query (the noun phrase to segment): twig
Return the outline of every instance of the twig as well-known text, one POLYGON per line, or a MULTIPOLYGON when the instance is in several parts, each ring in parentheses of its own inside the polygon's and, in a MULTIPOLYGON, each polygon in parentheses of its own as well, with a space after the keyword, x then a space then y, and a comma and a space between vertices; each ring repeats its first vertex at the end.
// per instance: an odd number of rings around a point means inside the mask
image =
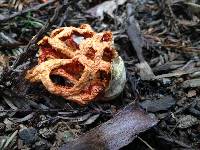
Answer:
POLYGON ((18 109, 14 110, 12 109, 9 109, 5 110, 0 110, 0 113, 4 113, 4 112, 8 113, 17 112, 54 112, 67 111, 64 109, 27 109, 29 110, 22 109, 18 109))
POLYGON ((64 5, 61 3, 59 3, 55 10, 54 14, 50 20, 49 18, 49 20, 40 30, 29 42, 27 46, 25 47, 24 51, 25 52, 21 54, 15 62, 12 67, 14 69, 23 62, 27 61, 27 60, 30 56, 34 56, 35 52, 35 50, 31 50, 30 52, 30 46, 34 44, 42 37, 44 33, 46 33, 48 29, 52 26, 57 19, 59 15, 59 13, 62 9, 64 5))
POLYGON ((196 47, 188 47, 180 45, 166 44, 162 45, 163 47, 168 48, 175 48, 175 50, 187 53, 195 53, 200 54, 200 48, 196 47))
POLYGON ((68 16, 67 12, 67 8, 64 13, 62 14, 64 14, 59 23, 58 26, 61 27, 63 26, 64 22, 68 16))
POLYGON ((127 19, 128 17, 127 24, 127 33, 130 40, 137 54, 137 56, 140 62, 144 62, 145 61, 144 57, 142 53, 142 48, 144 44, 144 42, 142 38, 142 36, 140 32, 139 25, 133 14, 133 9, 131 4, 127 4, 127 19))
POLYGON ((17 137, 18 130, 16 130, 9 138, 6 142, 3 148, 4 149, 6 149, 11 142, 12 142, 15 137, 16 135, 17 137))
POLYGON ((174 112, 173 114, 176 115, 183 112, 184 111, 189 108, 193 105, 195 105, 197 102, 197 100, 193 100, 192 102, 188 103, 174 112))
POLYGON ((18 12, 13 14, 8 17, 6 17, 0 18, 0 23, 3 23, 16 17, 16 16, 20 16, 26 14, 26 13, 36 11, 47 6, 48 6, 53 3, 57 1, 58 0, 49 0, 48 2, 41 4, 35 6, 24 10, 18 12))
POLYGON ((135 80, 127 70, 127 75, 128 81, 129 81, 131 85, 131 89, 134 95, 136 104, 139 104, 139 100, 141 99, 139 92, 137 89, 137 85, 136 81, 137 83, 136 78, 135 80))
POLYGON ((162 74, 154 77, 154 79, 159 79, 173 77, 181 76, 186 74, 190 74, 195 72, 200 71, 200 68, 198 67, 195 68, 187 70, 186 71, 182 70, 179 71, 166 74, 162 74))
POLYGON ((144 143, 150 150, 154 150, 154 148, 153 148, 144 140, 138 136, 138 139, 144 143))
POLYGON ((157 136, 158 138, 163 139, 169 142, 177 144, 182 147, 186 148, 187 149, 191 149, 191 146, 186 144, 181 141, 175 139, 169 138, 171 137, 161 136, 157 136))
POLYGON ((127 6, 127 19, 128 17, 127 24, 127 31, 126 31, 129 38, 131 42, 131 43, 135 50, 138 58, 140 62, 141 63, 137 64, 137 67, 140 71, 140 75, 142 80, 150 80, 155 77, 154 72, 153 74, 152 70, 147 62, 146 62, 142 52, 142 48, 144 47, 144 38, 141 33, 140 30, 138 21, 135 18, 133 14, 133 11, 132 4, 128 3, 127 6))

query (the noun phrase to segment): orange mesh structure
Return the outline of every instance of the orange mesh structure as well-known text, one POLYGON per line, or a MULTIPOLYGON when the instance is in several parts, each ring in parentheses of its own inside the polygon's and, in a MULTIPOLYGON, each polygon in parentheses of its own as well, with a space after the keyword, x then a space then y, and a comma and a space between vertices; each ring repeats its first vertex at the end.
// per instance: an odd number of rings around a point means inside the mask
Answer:
POLYGON ((42 40, 38 42, 39 50, 38 65, 31 69, 27 71, 26 78, 31 82, 41 82, 50 93, 58 95, 83 105, 87 103, 97 99, 108 87, 111 79, 111 65, 112 59, 117 57, 118 55, 115 49, 112 48, 112 33, 108 31, 100 33, 94 32, 89 25, 83 23, 79 28, 71 27, 63 27, 52 31, 49 37, 45 36, 42 40), (61 77, 67 81, 67 84, 53 82, 50 76, 57 76, 61 77))

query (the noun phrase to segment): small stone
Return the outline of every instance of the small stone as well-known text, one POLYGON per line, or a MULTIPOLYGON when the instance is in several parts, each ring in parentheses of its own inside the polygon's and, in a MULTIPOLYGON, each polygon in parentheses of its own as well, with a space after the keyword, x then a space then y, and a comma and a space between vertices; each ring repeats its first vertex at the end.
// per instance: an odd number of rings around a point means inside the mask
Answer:
POLYGON ((74 135, 69 131, 67 130, 62 132, 58 131, 57 135, 56 133, 56 138, 58 142, 62 141, 67 142, 71 141, 75 138, 74 135))
POLYGON ((45 140, 42 139, 38 141, 32 146, 33 149, 40 150, 46 150, 51 148, 51 144, 45 140))
POLYGON ((142 80, 150 80, 155 78, 155 77, 154 73, 153 73, 151 68, 147 62, 145 61, 143 62, 142 62, 138 64, 136 64, 137 69, 138 67, 139 73, 139 74, 142 80))
POLYGON ((190 90, 189 92, 188 90, 187 97, 189 97, 190 98, 196 96, 197 92, 196 94, 196 90, 190 90))
POLYGON ((3 122, 6 126, 5 130, 6 132, 10 132, 16 130, 17 128, 17 124, 13 123, 13 122, 6 118, 5 118, 3 122))
POLYGON ((41 121, 43 121, 47 119, 48 118, 44 115, 40 115, 39 117, 41 121))
POLYGON ((76 126, 75 124, 75 129, 80 130, 81 128, 81 126, 77 124, 76 126))
POLYGON ((188 128, 199 123, 198 119, 190 115, 182 115, 179 120, 178 128, 183 128, 181 129, 188 128))
POLYGON ((31 144, 35 142, 38 138, 37 130, 34 128, 24 128, 23 130, 22 128, 19 132, 19 136, 21 140, 22 139, 25 144, 31 144))
POLYGON ((0 123, 0 133, 4 132, 4 131, 6 127, 6 125, 4 123, 0 123))
POLYGON ((168 78, 162 78, 162 82, 164 85, 168 85, 171 84, 171 80, 168 78))
POLYGON ((74 139, 74 135, 69 131, 65 131, 64 133, 63 131, 63 140, 66 142, 70 141, 74 139))
POLYGON ((2 111, 4 110, 3 106, 0 105, 0 110, 3 112, 0 113, 0 117, 2 117, 6 116, 7 113, 2 111))
POLYGON ((178 106, 182 106, 186 103, 187 99, 187 97, 182 97, 181 99, 177 101, 176 105, 178 106))
POLYGON ((39 134, 46 139, 48 139, 53 138, 55 134, 51 129, 44 128, 39 130, 39 134))

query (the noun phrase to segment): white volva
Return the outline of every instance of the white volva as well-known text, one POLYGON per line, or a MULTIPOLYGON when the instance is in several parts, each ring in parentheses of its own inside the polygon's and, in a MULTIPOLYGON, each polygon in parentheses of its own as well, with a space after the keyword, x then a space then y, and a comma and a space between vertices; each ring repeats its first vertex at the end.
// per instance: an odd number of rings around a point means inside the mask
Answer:
POLYGON ((109 86, 105 92, 105 94, 103 98, 101 99, 105 100, 109 100, 113 99, 119 95, 123 90, 126 82, 126 72, 123 60, 119 55, 118 57, 113 60, 112 62, 111 79, 109 86))

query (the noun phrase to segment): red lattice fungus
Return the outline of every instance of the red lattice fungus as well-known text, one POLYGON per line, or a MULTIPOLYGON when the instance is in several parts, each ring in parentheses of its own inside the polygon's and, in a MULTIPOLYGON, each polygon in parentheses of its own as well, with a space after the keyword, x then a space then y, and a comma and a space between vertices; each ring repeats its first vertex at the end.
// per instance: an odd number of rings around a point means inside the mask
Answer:
POLYGON ((26 78, 31 82, 42 82, 46 89, 53 94, 55 94, 83 105, 94 100, 98 99, 99 96, 103 94, 108 87, 111 79, 111 65, 112 59, 116 58, 118 55, 116 51, 112 46, 112 33, 107 31, 108 32, 97 33, 93 31, 89 25, 83 23, 79 28, 71 27, 64 27, 56 29, 52 31, 49 37, 45 36, 42 40, 38 42, 39 48, 39 52, 38 65, 31 69, 27 71, 26 78), (60 78, 58 83, 58 79, 55 78, 60 78))

